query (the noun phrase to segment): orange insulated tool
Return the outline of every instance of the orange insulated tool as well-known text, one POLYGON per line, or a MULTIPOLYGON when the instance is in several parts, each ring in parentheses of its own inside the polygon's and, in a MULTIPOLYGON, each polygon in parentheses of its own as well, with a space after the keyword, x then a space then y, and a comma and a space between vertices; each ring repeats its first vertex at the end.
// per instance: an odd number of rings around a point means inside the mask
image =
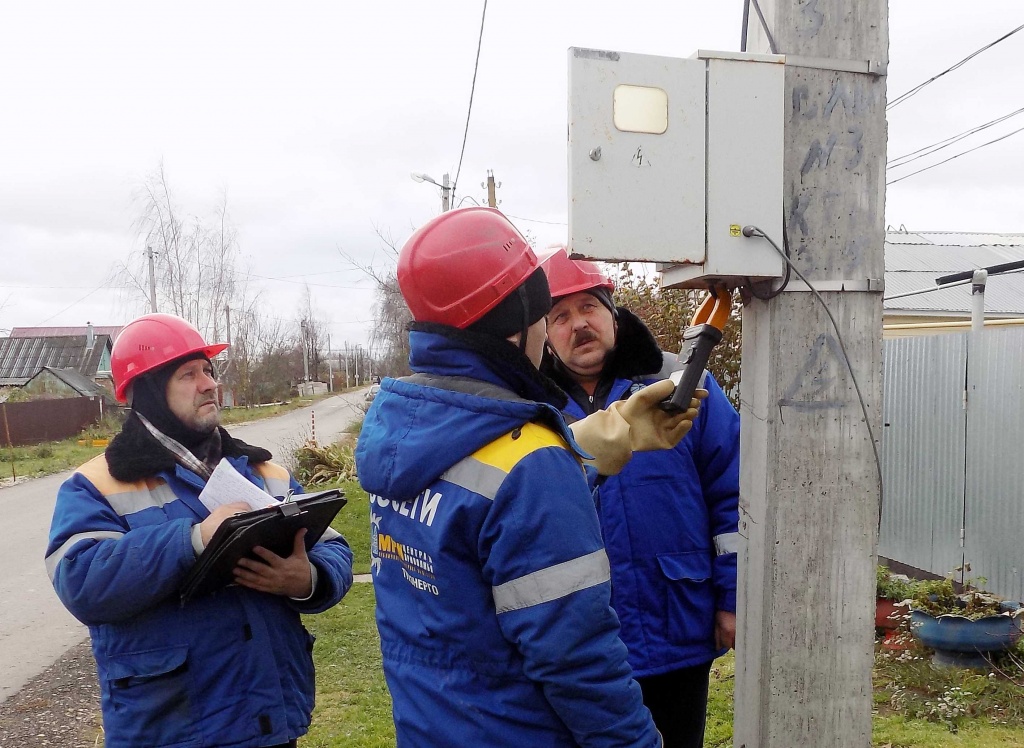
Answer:
POLYGON ((684 367, 681 375, 671 397, 662 402, 662 409, 672 412, 680 412, 688 409, 695 390, 702 379, 712 350, 722 340, 723 332, 731 310, 731 293, 722 287, 713 291, 702 303, 692 318, 690 326, 684 331, 682 348, 679 358, 684 367))

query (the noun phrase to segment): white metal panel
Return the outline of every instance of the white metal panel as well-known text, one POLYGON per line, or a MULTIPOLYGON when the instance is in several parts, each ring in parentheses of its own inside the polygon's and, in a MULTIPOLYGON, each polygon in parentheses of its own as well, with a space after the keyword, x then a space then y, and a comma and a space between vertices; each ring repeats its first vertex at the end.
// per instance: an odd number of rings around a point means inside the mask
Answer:
POLYGON ((708 60, 707 155, 707 255, 703 265, 675 268, 663 277, 664 285, 704 286, 708 281, 743 282, 745 278, 761 279, 782 276, 785 262, 764 239, 743 237, 737 229, 755 224, 782 245, 784 126, 784 67, 779 58, 761 57, 761 61, 712 58, 708 60))
POLYGON ((704 61, 569 48, 569 234, 571 251, 599 260, 678 261, 702 262, 705 254, 705 110, 706 70, 704 61), (613 105, 615 89, 622 84, 663 89, 668 99, 667 126, 662 134, 621 131, 615 127, 613 105))

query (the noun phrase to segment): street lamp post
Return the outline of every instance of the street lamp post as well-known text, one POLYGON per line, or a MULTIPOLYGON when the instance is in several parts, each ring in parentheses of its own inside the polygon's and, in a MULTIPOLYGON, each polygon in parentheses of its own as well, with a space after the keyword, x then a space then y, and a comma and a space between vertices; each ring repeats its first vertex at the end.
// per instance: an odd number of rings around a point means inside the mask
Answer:
POLYGON ((427 174, 414 172, 410 174, 411 178, 418 183, 428 182, 441 188, 442 208, 442 212, 447 212, 450 208, 450 202, 451 188, 449 182, 449 173, 443 174, 442 183, 439 183, 427 174))

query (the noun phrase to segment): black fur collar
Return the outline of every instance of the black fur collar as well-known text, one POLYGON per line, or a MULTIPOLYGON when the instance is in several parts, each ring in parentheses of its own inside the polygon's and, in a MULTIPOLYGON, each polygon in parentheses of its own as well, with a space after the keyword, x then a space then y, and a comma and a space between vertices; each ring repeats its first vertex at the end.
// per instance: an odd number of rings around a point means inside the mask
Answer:
MULTIPOLYGON (((151 477, 164 470, 173 471, 176 463, 173 455, 152 436, 135 414, 131 412, 121 430, 106 449, 105 456, 111 476, 120 481, 132 482, 151 477)), ((265 448, 251 446, 230 436, 225 429, 220 428, 222 455, 226 457, 248 456, 250 463, 267 462, 273 457, 265 448)))

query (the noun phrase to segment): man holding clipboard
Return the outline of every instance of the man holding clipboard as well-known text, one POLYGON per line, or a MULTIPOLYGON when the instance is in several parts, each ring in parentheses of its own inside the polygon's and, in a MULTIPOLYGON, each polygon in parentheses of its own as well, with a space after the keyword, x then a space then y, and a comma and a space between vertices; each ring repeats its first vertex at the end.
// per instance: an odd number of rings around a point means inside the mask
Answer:
POLYGON ((301 528, 281 554, 257 546, 253 558, 242 558, 233 569, 233 585, 182 600, 182 585, 225 519, 250 509, 252 504, 231 501, 213 506, 199 497, 220 461, 269 499, 303 490, 284 468, 272 463, 269 451, 243 443, 221 428, 211 359, 228 346, 206 344, 197 330, 182 318, 152 313, 127 324, 113 345, 111 364, 117 399, 132 406, 124 427, 103 454, 79 468, 58 492, 45 563, 58 596, 73 615, 89 627, 100 683, 105 740, 107 748, 167 745, 255 747, 289 747, 308 730, 314 700, 313 643, 299 616, 323 611, 338 603, 352 584, 352 552, 343 538, 329 527, 308 550, 301 528))

